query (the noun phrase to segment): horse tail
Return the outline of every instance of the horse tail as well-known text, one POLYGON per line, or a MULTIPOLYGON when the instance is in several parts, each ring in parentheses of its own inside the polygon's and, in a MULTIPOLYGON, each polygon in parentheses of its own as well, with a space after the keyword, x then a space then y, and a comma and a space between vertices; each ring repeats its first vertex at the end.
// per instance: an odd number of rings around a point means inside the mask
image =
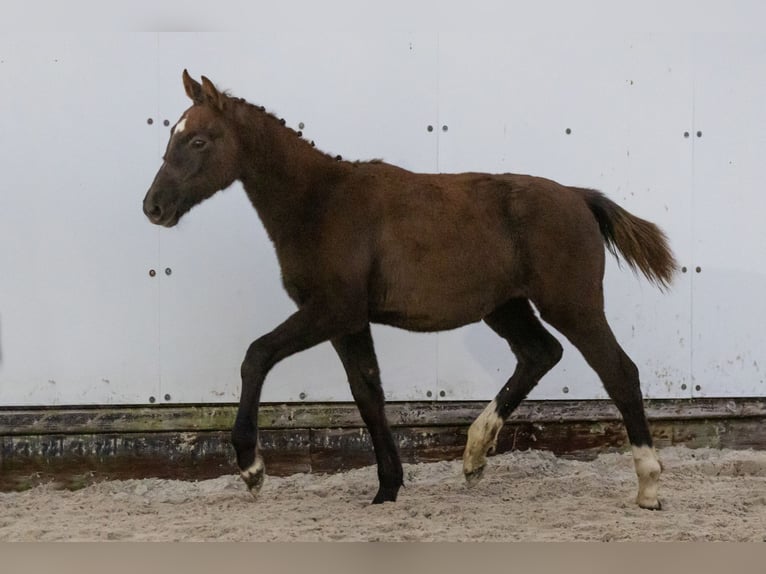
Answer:
POLYGON ((634 272, 640 271, 651 282, 663 290, 667 289, 677 268, 677 264, 665 234, 655 224, 633 215, 599 192, 591 189, 574 188, 583 197, 598 223, 607 249, 619 260, 618 252, 634 272))

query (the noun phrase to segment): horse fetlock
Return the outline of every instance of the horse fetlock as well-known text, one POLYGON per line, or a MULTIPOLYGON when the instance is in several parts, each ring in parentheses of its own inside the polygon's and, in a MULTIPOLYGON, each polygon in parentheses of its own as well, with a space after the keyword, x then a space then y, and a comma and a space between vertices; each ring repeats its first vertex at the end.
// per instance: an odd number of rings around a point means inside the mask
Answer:
POLYGON ((662 469, 662 466, 653 448, 646 446, 637 447, 633 446, 633 452, 634 462, 638 479, 639 485, 638 493, 636 503, 642 508, 654 510, 661 510, 661 504, 658 498, 658 492, 659 480, 662 469))
POLYGON ((251 494, 256 498, 263 484, 265 477, 265 466, 262 457, 256 453, 255 461, 248 469, 240 471, 241 476, 251 494))
POLYGON ((496 450, 498 434, 503 425, 503 420, 497 413, 497 403, 493 401, 472 424, 468 432, 468 437, 463 457, 463 470, 465 478, 469 485, 473 485, 481 479, 486 463, 486 455, 496 450))

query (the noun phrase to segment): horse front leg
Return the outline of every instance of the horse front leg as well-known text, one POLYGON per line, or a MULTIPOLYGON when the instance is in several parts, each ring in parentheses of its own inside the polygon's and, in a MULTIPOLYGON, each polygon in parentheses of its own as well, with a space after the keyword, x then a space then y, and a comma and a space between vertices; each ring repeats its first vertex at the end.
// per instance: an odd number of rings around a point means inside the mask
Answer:
POLYGON ((379 504, 388 501, 395 501, 399 490, 403 482, 403 470, 395 441, 386 418, 384 407, 385 401, 380 379, 379 369, 369 325, 363 331, 333 339, 332 343, 344 366, 354 399, 364 422, 368 428, 376 457, 379 482, 379 489, 373 500, 373 504, 379 504))
MULTIPOLYGON (((265 474, 265 465, 258 451, 258 414, 261 391, 266 377, 271 368, 284 358, 338 336, 360 330, 360 321, 349 320, 349 313, 337 314, 329 312, 329 307, 317 305, 310 308, 301 309, 272 331, 253 342, 248 349, 241 367, 242 386, 239 406, 232 431, 231 438, 236 454, 237 462, 243 480, 252 494, 256 496, 263 483, 265 474)), ((366 323, 362 319, 361 326, 366 323)))

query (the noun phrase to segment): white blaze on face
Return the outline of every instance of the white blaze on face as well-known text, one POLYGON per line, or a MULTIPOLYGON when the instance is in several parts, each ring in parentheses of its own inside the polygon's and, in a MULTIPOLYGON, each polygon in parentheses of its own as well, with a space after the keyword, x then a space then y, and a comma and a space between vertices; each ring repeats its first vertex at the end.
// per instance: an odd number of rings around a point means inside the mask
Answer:
POLYGON ((183 132, 186 126, 186 117, 183 117, 175 126, 173 131, 173 135, 179 134, 183 132))
POLYGON ((659 479, 661 471, 661 465, 655 451, 652 447, 644 446, 639 447, 633 446, 632 448, 635 467, 639 483, 639 488, 637 502, 642 508, 659 509, 660 505, 657 495, 659 479))
POLYGON ((463 472, 468 475, 480 470, 486 463, 486 454, 496 447, 498 433, 501 429, 504 421, 497 413, 497 404, 494 399, 472 424, 469 429, 467 442, 463 458, 463 472))

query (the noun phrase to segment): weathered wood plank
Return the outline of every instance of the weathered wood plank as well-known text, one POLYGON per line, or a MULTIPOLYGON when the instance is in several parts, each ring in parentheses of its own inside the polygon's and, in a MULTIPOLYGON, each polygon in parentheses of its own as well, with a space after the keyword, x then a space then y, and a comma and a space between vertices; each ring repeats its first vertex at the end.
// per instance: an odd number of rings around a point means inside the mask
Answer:
MULTIPOLYGON (((230 430, 236 411, 236 405, 189 405, 185 406, 9 409, 0 409, 0 435, 20 435, 68 433, 191 432, 230 430)), ((363 424, 354 403, 326 403, 322 404, 263 404, 259 412, 259 424, 262 429, 335 428, 360 428, 363 424)), ((647 415, 652 420, 753 418, 766 417, 766 399, 740 399, 655 400, 646 402, 647 415)), ((470 424, 486 406, 486 402, 395 402, 387 404, 387 412, 392 427, 449 426, 470 424)), ((621 417, 610 401, 524 401, 512 416, 510 421, 561 422, 592 421, 618 421, 621 417)))
MULTIPOLYGON (((191 407, 167 409, 107 409, 76 409, 72 412, 33 410, 0 413, 6 417, 0 439, 0 490, 23 488, 41 482, 54 481, 71 488, 106 478, 155 477, 197 479, 236 473, 233 451, 229 443, 229 421, 221 422, 233 412, 230 407, 191 407), (164 422, 141 429, 140 422, 166 420, 184 430, 165 430, 164 422), (8 425, 8 419, 24 423, 19 426, 8 425), (193 415, 203 413, 195 423, 193 415)), ((281 475, 299 472, 333 472, 375 463, 368 432, 351 414, 356 412, 352 405, 332 405, 331 413, 317 413, 318 405, 274 405, 259 437, 269 475, 281 475)), ((498 437, 498 452, 532 449, 549 450, 561 455, 587 459, 607 450, 624 450, 628 444, 622 423, 608 404, 550 403, 529 403, 506 424, 498 437)), ((657 446, 721 447, 766 449, 766 414, 761 400, 651 403, 652 430, 657 446)), ((404 462, 423 462, 461 458, 470 421, 484 408, 484 403, 393 403, 394 433, 404 462)))
MULTIPOLYGON (((55 482, 69 488, 98 480, 150 477, 189 479, 202 479, 237 473, 234 453, 229 441, 229 433, 221 431, 195 433, 179 433, 173 432, 116 434, 0 436, 0 490, 16 489, 42 482, 55 482)), ((268 461, 270 475, 282 475, 311 471, 311 430, 263 430, 259 439, 268 461)))

